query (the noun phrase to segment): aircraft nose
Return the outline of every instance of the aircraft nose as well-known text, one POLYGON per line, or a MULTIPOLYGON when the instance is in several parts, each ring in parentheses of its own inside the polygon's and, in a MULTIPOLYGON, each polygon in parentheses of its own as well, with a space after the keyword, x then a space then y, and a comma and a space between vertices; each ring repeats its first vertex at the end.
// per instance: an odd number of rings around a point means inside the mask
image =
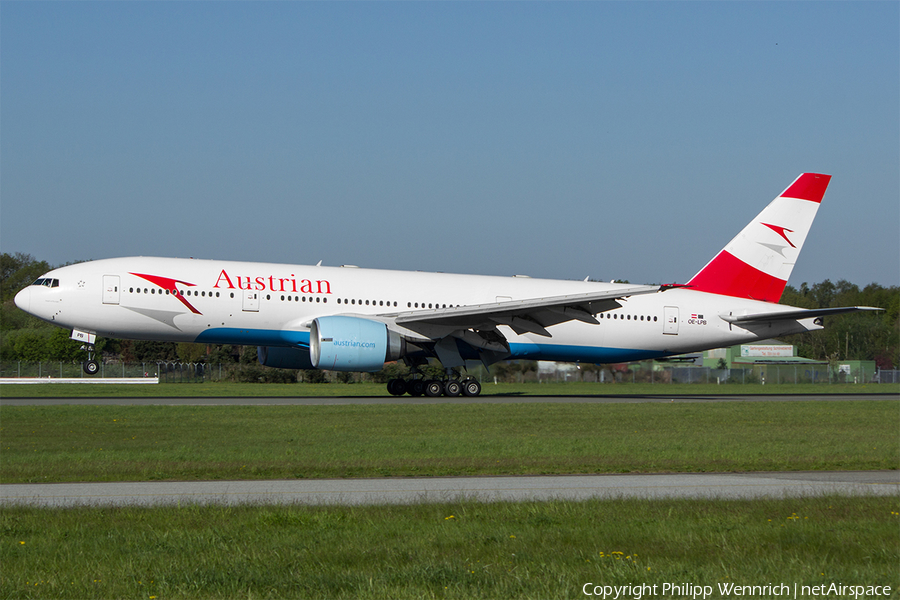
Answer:
POLYGON ((14 301, 17 307, 26 312, 30 313, 31 295, 31 286, 26 287, 16 294, 14 301))

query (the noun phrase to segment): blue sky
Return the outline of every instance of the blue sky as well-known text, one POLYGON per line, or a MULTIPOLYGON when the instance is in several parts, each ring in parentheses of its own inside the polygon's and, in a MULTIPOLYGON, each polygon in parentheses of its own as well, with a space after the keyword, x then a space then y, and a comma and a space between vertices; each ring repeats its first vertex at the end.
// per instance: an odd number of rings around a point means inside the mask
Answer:
POLYGON ((834 177, 790 283, 845 279, 860 284, 900 285, 900 2, 405 3, 3 2, 0 6, 0 250, 26 252, 52 263, 117 256, 158 255, 439 271, 577 279, 627 279, 636 283, 685 282, 775 196, 803 171, 826 172, 834 177))

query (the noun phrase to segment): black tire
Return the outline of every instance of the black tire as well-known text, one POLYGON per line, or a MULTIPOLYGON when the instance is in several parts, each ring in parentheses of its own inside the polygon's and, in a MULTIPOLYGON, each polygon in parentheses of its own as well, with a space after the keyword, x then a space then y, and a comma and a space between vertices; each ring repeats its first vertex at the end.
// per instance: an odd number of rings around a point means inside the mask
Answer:
POLYGON ((411 396, 417 397, 423 395, 425 388, 425 382, 420 379, 416 379, 407 383, 407 392, 411 396))
POLYGON ((88 360, 83 363, 83 372, 89 375, 94 375, 99 372, 100 368, 99 362, 95 360, 88 360))
POLYGON ((429 397, 437 397, 442 395, 443 391, 443 384, 439 381, 434 380, 430 380, 425 383, 425 395, 429 397))
POLYGON ((481 391, 481 384, 477 380, 473 379, 469 379, 464 381, 462 385, 462 391, 465 396, 472 397, 476 397, 480 395, 481 391))
POLYGON ((462 386, 460 382, 456 380, 451 380, 444 383, 444 394, 449 397, 458 397, 462 392, 462 386))
POLYGON ((404 380, 400 379, 393 379, 388 382, 387 386, 387 390, 391 395, 398 396, 402 396, 406 391, 407 386, 404 380))

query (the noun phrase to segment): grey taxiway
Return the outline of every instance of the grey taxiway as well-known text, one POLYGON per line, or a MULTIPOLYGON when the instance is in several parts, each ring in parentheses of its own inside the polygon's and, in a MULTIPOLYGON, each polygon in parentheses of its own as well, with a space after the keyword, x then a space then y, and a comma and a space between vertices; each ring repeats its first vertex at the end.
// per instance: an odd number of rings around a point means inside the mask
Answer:
POLYGON ((832 494, 853 495, 900 495, 900 471, 858 471, 854 472, 797 472, 725 474, 693 473, 683 474, 587 475, 493 477, 464 477, 234 481, 17 484, 0 486, 0 506, 21 505, 52 507, 96 506, 147 506, 201 504, 299 504, 324 505, 402 504, 465 501, 529 501, 634 498, 710 498, 714 499, 779 498, 832 494))

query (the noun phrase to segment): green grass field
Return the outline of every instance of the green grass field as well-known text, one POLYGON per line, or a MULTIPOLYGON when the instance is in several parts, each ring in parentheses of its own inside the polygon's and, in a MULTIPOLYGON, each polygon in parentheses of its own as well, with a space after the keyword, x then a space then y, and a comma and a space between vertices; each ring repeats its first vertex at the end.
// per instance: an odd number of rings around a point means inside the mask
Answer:
POLYGON ((890 469, 900 468, 900 402, 880 399, 868 401, 745 402, 680 402, 609 404, 554 403, 494 404, 263 406, 3 406, 0 410, 0 483, 29 482, 419 476, 512 474, 890 469))
MULTIPOLYGON (((703 500, 626 500, 495 503, 461 502, 406 506, 331 507, 281 506, 45 509, 5 505, 0 513, 0 598, 140 598, 146 600, 192 598, 584 598, 583 585, 657 585, 659 592, 642 598, 691 598, 690 592, 662 591, 663 584, 708 586, 719 599, 719 585, 891 585, 890 598, 900 598, 900 497, 821 497, 743 501, 703 500)), ((0 482, 410 476, 481 474, 852 469, 900 469, 900 401, 875 395, 866 401, 736 402, 433 404, 290 406, 0 406, 0 482)))
MULTIPOLYGON (((0 386, 0 398, 26 397, 30 398, 49 397, 246 397, 320 396, 327 397, 346 396, 351 397, 388 396, 385 385, 372 383, 338 384, 260 384, 206 382, 202 383, 166 383, 142 385, 116 384, 7 384, 0 386)), ((523 396, 646 395, 715 395, 800 394, 826 395, 839 394, 900 394, 900 384, 728 384, 718 385, 713 383, 671 384, 626 383, 606 384, 576 382, 558 383, 495 384, 485 381, 482 396, 523 396)), ((408 395, 405 400, 414 401, 408 395)))
POLYGON ((389 599, 449 598, 584 598, 583 585, 659 585, 655 598, 691 598, 691 594, 661 593, 664 583, 706 585, 718 591, 717 585, 890 585, 895 599, 900 581, 900 498, 837 496, 787 500, 723 501, 681 500, 618 500, 577 502, 461 503, 409 506, 337 507, 208 507, 41 510, 30 508, 5 508, 0 515, 0 598, 135 598, 139 599, 254 598, 389 599))

